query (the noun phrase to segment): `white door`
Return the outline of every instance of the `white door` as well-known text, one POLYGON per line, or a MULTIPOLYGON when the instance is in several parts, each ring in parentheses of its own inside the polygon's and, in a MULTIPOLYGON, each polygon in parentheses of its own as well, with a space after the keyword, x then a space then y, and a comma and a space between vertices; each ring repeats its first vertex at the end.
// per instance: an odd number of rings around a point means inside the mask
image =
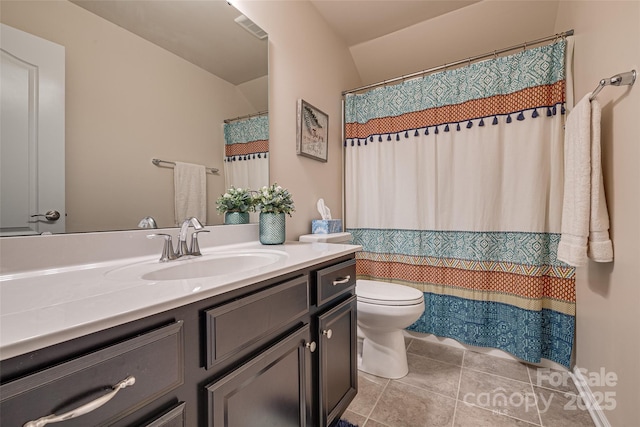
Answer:
POLYGON ((1 50, 0 91, 1 104, 0 111, 0 236, 34 234, 46 232, 61 233, 65 231, 65 171, 64 167, 65 151, 65 51, 64 47, 1 23, 0 46, 1 50), (60 216, 57 220, 55 212, 60 216))

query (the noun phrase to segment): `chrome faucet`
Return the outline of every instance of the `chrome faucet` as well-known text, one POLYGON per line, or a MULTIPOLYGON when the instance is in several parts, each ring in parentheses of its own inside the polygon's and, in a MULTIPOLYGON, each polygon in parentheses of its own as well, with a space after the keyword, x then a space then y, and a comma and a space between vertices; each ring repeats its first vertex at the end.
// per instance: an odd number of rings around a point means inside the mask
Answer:
POLYGON ((161 257, 159 261, 162 262, 166 262, 172 260, 176 260, 177 256, 173 248, 172 237, 171 235, 164 233, 156 233, 154 234, 147 235, 147 238, 151 239, 158 238, 163 238, 164 242, 163 249, 161 257))
POLYGON ((208 232, 196 217, 192 217, 182 222, 177 245, 177 250, 174 249, 171 235, 164 233, 158 233, 147 235, 147 238, 151 239, 156 238, 162 238, 165 240, 161 257, 159 262, 167 262, 188 255, 197 256, 201 256, 197 236, 201 232, 208 232), (191 244, 189 249, 186 241, 187 239, 188 230, 190 226, 193 226, 194 230, 191 236, 191 244))
POLYGON ((141 228, 150 228, 157 229, 158 227, 153 217, 149 216, 146 216, 139 222, 138 227, 141 228))
POLYGON ((197 236, 198 232, 208 232, 196 217, 192 217, 183 221, 181 226, 176 254, 177 257, 188 255, 201 256, 198 243, 197 236), (193 226, 194 230, 191 241, 191 250, 187 245, 187 235, 189 226, 193 226))

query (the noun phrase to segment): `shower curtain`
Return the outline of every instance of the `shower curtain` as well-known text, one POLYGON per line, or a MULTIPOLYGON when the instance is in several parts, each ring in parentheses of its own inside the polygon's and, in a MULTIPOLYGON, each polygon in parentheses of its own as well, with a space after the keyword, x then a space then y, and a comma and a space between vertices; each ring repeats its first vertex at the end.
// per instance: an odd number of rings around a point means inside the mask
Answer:
POLYGON ((269 148, 269 123, 267 115, 262 115, 223 124, 225 143, 225 149, 224 168, 226 189, 233 185, 238 188, 247 188, 255 190, 269 184, 268 173, 269 162, 267 156, 269 148))
POLYGON ((481 62, 357 94, 347 94, 345 101, 345 223, 355 242, 364 248, 357 256, 357 277, 409 285, 423 291, 427 308, 410 330, 453 338, 469 345, 498 348, 528 362, 540 362, 542 357, 569 367, 571 363, 575 320, 575 269, 556 259, 561 222, 563 187, 563 128, 565 108, 565 39, 556 43, 481 62))

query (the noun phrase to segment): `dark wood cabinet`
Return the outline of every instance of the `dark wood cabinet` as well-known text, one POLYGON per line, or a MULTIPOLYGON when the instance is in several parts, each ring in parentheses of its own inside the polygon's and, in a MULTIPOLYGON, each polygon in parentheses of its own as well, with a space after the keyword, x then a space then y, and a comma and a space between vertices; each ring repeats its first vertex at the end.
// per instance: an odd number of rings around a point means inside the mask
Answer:
POLYGON ((66 426, 110 425, 183 384, 183 353, 184 345, 182 332, 183 322, 179 321, 172 324, 86 355, 29 375, 0 386, 0 410, 2 425, 33 427, 64 420, 66 426))
POLYGON ((352 254, 330 260, 131 322, 5 360, 0 363, 0 426, 19 426, 52 414, 60 416, 107 395, 113 396, 78 417, 66 420, 59 426, 232 427, 278 426, 325 427, 337 420, 357 392, 355 272, 355 260, 352 254), (131 376, 130 384, 114 393, 113 386, 131 376))
POLYGON ((228 365, 239 358, 247 355, 272 341, 294 324, 300 324, 309 311, 308 276, 304 275, 256 293, 205 311, 207 334, 206 346, 207 360, 207 369, 228 365))
POLYGON ((319 389, 319 396, 320 426, 328 426, 344 412, 357 393, 357 348, 356 299, 355 295, 320 315, 318 325, 319 389))
POLYGON ((316 304, 312 311, 312 319, 318 344, 316 378, 317 384, 316 425, 323 427, 330 426, 346 409, 357 393, 357 320, 355 288, 356 281, 355 266, 355 259, 351 259, 314 271, 316 304))
POLYGON ((249 361, 207 387, 208 395, 208 403, 209 425, 219 427, 304 427, 313 425, 311 405, 311 353, 316 344, 311 341, 310 325, 305 325, 273 346, 268 348, 249 361))
POLYGON ((144 426, 145 427, 187 427, 186 420, 186 415, 185 411, 186 407, 186 402, 180 402, 180 403, 165 413, 164 413, 154 420, 144 426))

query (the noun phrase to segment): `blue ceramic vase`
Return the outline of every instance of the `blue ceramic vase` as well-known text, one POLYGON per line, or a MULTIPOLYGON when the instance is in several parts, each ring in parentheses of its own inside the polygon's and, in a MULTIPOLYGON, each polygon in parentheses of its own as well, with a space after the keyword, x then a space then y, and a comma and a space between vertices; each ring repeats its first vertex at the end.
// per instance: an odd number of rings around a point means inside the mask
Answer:
POLYGON ((259 216, 259 239, 262 244, 267 245, 275 245, 284 243, 285 239, 285 227, 286 219, 284 213, 267 213, 261 212, 259 216))

